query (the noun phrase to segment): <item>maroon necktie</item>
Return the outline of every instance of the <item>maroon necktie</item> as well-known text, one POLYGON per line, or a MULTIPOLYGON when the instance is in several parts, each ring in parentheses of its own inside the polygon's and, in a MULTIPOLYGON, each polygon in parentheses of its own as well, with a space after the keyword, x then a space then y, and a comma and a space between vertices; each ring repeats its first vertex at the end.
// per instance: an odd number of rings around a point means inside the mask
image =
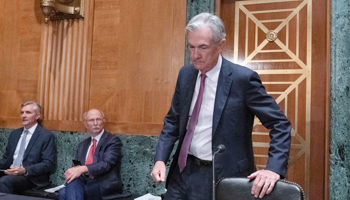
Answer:
POLYGON ((191 143, 193 136, 195 128, 198 122, 198 118, 203 98, 204 89, 205 85, 205 78, 208 77, 204 74, 201 74, 201 80, 200 87, 197 99, 187 128, 187 131, 184 138, 179 155, 178 162, 180 173, 182 172, 186 165, 186 162, 191 143))
POLYGON ((93 144, 90 149, 88 156, 86 160, 85 165, 88 165, 93 163, 93 157, 96 147, 96 139, 93 139, 93 144))

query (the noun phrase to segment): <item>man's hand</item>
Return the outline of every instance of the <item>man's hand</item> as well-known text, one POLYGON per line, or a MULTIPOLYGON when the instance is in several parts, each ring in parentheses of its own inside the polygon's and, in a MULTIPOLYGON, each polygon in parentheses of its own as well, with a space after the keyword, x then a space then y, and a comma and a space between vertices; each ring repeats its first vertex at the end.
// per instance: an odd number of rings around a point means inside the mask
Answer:
POLYGON ((69 169, 64 173, 65 177, 65 179, 66 183, 69 183, 83 174, 83 173, 88 172, 88 168, 84 165, 82 166, 75 166, 69 169))
POLYGON ((8 175, 17 175, 15 176, 19 175, 23 175, 25 172, 25 168, 21 167, 12 166, 11 164, 10 169, 5 170, 4 173, 8 175))
POLYGON ((248 176, 249 179, 255 179, 253 183, 253 186, 251 190, 251 194, 254 195, 255 198, 264 198, 262 197, 266 194, 269 194, 273 189, 276 182, 277 181, 280 179, 280 175, 272 171, 268 170, 260 170, 256 172, 255 172, 248 176), (260 196, 259 194, 260 192, 260 196))
POLYGON ((165 181, 166 167, 164 162, 162 161, 157 161, 155 164, 153 169, 150 175, 151 175, 152 178, 155 182, 160 183, 165 181))

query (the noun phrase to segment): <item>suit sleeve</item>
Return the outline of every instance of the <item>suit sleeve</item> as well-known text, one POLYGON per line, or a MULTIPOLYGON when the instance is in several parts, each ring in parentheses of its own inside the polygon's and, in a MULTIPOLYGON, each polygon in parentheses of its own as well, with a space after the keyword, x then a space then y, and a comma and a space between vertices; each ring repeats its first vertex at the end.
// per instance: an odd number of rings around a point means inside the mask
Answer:
POLYGON ((113 138, 108 141, 104 152, 102 158, 99 162, 88 165, 86 165, 88 169, 89 175, 91 177, 97 178, 102 175, 108 173, 113 166, 116 165, 117 161, 122 158, 122 153, 121 149, 122 147, 122 143, 120 139, 116 136, 113 137, 113 138))
POLYGON ((4 169, 4 167, 3 166, 9 155, 8 150, 7 151, 8 147, 6 147, 5 153, 3 155, 2 159, 0 161, 0 169, 4 169))
POLYGON ((291 142, 291 124, 281 110, 273 98, 269 95, 266 92, 257 73, 253 72, 249 78, 248 83, 246 102, 249 108, 259 119, 266 128, 270 130, 270 146, 268 152, 268 161, 266 167, 267 170, 273 171, 279 174, 283 177, 286 177, 287 173, 288 160, 291 142))
POLYGON ((51 173, 55 166, 57 161, 57 152, 54 134, 50 133, 39 137, 45 137, 45 139, 42 146, 41 153, 41 162, 27 166, 26 170, 29 176, 34 176, 51 173))
POLYGON ((179 75, 170 108, 165 118, 164 117, 164 122, 163 129, 159 137, 159 139, 156 150, 155 161, 162 161, 165 163, 167 162, 172 151, 175 143, 178 139, 179 135, 179 109, 180 87, 180 81, 179 79, 180 75, 179 75))

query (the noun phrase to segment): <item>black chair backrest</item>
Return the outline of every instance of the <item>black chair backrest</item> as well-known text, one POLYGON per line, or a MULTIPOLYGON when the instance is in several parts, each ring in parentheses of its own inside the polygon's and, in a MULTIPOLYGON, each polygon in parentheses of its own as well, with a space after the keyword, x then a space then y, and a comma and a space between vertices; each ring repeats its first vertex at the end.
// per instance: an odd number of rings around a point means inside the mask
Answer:
MULTIPOLYGON (((247 178, 224 178, 219 181, 216 185, 216 200, 256 200, 251 193, 252 183, 254 182, 247 178)), ((273 190, 270 194, 264 196, 262 200, 304 200, 305 198, 303 190, 298 184, 284 180, 277 181, 273 190)))

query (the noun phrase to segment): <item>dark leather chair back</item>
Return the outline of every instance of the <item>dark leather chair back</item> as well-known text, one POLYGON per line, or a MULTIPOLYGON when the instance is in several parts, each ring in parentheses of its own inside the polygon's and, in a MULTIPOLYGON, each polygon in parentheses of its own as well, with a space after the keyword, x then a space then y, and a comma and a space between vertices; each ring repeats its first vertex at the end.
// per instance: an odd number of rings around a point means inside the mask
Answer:
MULTIPOLYGON (((219 181, 216 185, 216 200, 256 200, 252 194, 251 196, 251 190, 253 182, 247 178, 224 178, 219 181)), ((275 185, 273 191, 269 194, 264 196, 262 200, 304 200, 305 198, 303 190, 298 184, 284 180, 279 180, 275 185)))

